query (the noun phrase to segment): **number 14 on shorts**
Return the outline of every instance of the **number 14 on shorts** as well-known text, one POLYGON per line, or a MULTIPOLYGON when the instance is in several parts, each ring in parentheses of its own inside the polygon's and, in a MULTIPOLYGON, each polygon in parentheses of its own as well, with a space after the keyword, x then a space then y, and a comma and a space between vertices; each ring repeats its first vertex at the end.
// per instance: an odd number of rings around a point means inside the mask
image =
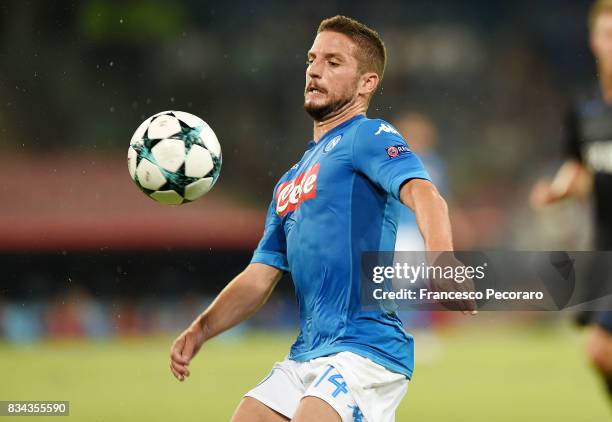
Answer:
POLYGON ((328 367, 321 377, 320 377, 313 387, 317 388, 325 379, 328 383, 332 384, 334 389, 332 393, 332 397, 336 397, 340 394, 344 394, 348 393, 347 385, 342 376, 332 365, 328 365, 328 367), (330 374, 331 371, 334 370, 334 372, 330 374))

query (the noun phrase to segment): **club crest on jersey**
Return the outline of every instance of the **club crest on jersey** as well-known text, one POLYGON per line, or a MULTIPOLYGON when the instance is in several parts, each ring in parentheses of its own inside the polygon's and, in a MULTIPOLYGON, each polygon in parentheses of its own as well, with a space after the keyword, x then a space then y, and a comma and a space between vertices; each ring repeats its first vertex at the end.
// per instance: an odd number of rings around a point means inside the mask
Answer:
POLYGON ((380 134, 382 132, 392 133, 398 135, 399 135, 399 133, 396 129, 389 125, 385 123, 381 123, 377 131, 376 133, 375 131, 375 136, 380 134))
POLYGON ((324 152, 326 153, 332 150, 338 143, 341 140, 342 136, 343 135, 338 135, 330 140, 326 145, 324 148, 324 152))
POLYGON ((284 182, 278 187, 276 195, 276 212, 279 216, 283 216, 288 213, 294 211, 302 202, 316 197, 316 183, 320 166, 319 162, 304 172, 299 174, 292 180, 284 182))
POLYGON ((386 150, 387 153, 390 158, 394 158, 400 155, 411 152, 408 146, 402 144, 398 144, 396 145, 387 147, 386 150))

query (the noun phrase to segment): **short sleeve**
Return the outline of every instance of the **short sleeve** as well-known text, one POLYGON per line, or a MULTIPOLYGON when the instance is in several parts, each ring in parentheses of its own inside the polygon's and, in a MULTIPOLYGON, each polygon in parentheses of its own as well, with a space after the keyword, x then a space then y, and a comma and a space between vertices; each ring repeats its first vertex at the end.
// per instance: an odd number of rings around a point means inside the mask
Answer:
POLYGON ((286 254, 286 241, 284 229, 281 223, 281 219, 276 212, 276 204, 274 198, 268 209, 265 224, 264 233, 251 259, 251 263, 262 263, 288 272, 289 270, 286 254))
POLYGON ((399 192, 403 183, 411 179, 420 179, 431 180, 420 159, 409 148, 406 142, 395 128, 388 123, 380 119, 366 120, 357 130, 353 146, 353 165, 355 169, 363 174, 373 183, 387 192, 399 201, 399 192))
POLYGON ((582 162, 582 155, 580 141, 578 131, 578 120, 575 109, 571 108, 566 114, 563 126, 563 131, 562 135, 563 139, 563 150, 565 157, 574 159, 582 162))

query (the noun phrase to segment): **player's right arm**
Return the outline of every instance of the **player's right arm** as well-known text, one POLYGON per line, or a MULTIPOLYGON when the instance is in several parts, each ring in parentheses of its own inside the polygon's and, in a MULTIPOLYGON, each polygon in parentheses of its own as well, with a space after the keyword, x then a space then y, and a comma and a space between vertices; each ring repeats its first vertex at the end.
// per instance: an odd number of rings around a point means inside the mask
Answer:
POLYGON ((574 198, 584 196, 590 192, 592 180, 591 174, 584 164, 581 148, 578 130, 578 120, 575 110, 570 110, 567 115, 564 127, 564 148, 567 159, 560 168, 552 181, 545 178, 539 180, 532 189, 530 196, 530 201, 531 205, 537 208, 568 198, 574 198))
POLYGON ((250 317, 266 302, 283 273, 280 269, 261 263, 252 263, 226 286, 208 308, 176 339, 171 348, 170 367, 176 378, 182 381, 189 375, 188 365, 206 341, 231 328, 250 317))
MULTIPOLYGON (((225 287, 209 307, 176 339, 171 348, 170 361, 170 368, 175 377, 181 381, 190 375, 187 366, 200 349, 203 343, 247 319, 253 314, 265 303, 284 272, 288 272, 289 268, 286 253, 286 239, 281 217, 276 213, 276 202, 273 198, 270 204, 266 219, 264 233, 254 253, 250 264, 225 287)), ((276 186, 275 191, 281 183, 276 186)))

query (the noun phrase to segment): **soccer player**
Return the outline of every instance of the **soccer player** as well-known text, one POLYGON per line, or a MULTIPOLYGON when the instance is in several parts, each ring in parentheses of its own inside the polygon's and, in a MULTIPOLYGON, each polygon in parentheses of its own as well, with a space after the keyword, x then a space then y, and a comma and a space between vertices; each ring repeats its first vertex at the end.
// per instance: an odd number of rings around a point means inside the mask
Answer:
MULTIPOLYGON (((430 117, 424 114, 416 112, 402 112, 395 121, 395 126, 403 137, 410 143, 410 149, 417 154, 438 190, 444 195, 446 183, 445 167, 436 150, 437 136, 437 129, 430 117)), ((395 248, 399 251, 422 251, 424 247, 423 242, 414 214, 410 209, 403 207, 400 214, 395 248)))
POLYGON ((413 338, 405 332, 397 315, 393 311, 363 309, 360 305, 360 259, 363 251, 393 251, 398 217, 403 204, 414 210, 427 250, 450 251, 453 247, 446 203, 431 182, 419 159, 410 151, 401 135, 386 121, 365 117, 369 102, 384 74, 386 52, 382 40, 375 31, 350 18, 335 16, 321 22, 307 58, 304 108, 314 121, 313 136, 303 156, 277 183, 268 212, 263 236, 247 268, 228 284, 209 307, 177 338, 171 349, 171 370, 180 381, 189 376, 188 364, 205 342, 251 316, 267 299, 284 272, 292 273, 300 316, 300 332, 286 360, 275 364, 267 377, 246 394, 233 415, 233 422, 318 421, 356 421, 385 422, 394 420, 396 409, 407 389, 407 383, 413 373, 413 338))
MULTIPOLYGON (((542 180, 535 185, 531 193, 531 203, 537 207, 553 203, 566 198, 582 196, 592 190, 594 194, 595 210, 595 245, 598 250, 612 250, 612 0, 598 0, 593 4, 589 17, 590 44, 597 63, 599 82, 598 86, 581 100, 576 101, 569 113, 565 126, 565 150, 567 159, 559 170, 552 183, 542 180)), ((590 359, 607 384, 609 394, 612 398, 612 310, 596 312, 586 312, 581 314, 582 323, 589 324, 587 352, 590 359)), ((599 280, 592 280, 595 289, 599 280)))

